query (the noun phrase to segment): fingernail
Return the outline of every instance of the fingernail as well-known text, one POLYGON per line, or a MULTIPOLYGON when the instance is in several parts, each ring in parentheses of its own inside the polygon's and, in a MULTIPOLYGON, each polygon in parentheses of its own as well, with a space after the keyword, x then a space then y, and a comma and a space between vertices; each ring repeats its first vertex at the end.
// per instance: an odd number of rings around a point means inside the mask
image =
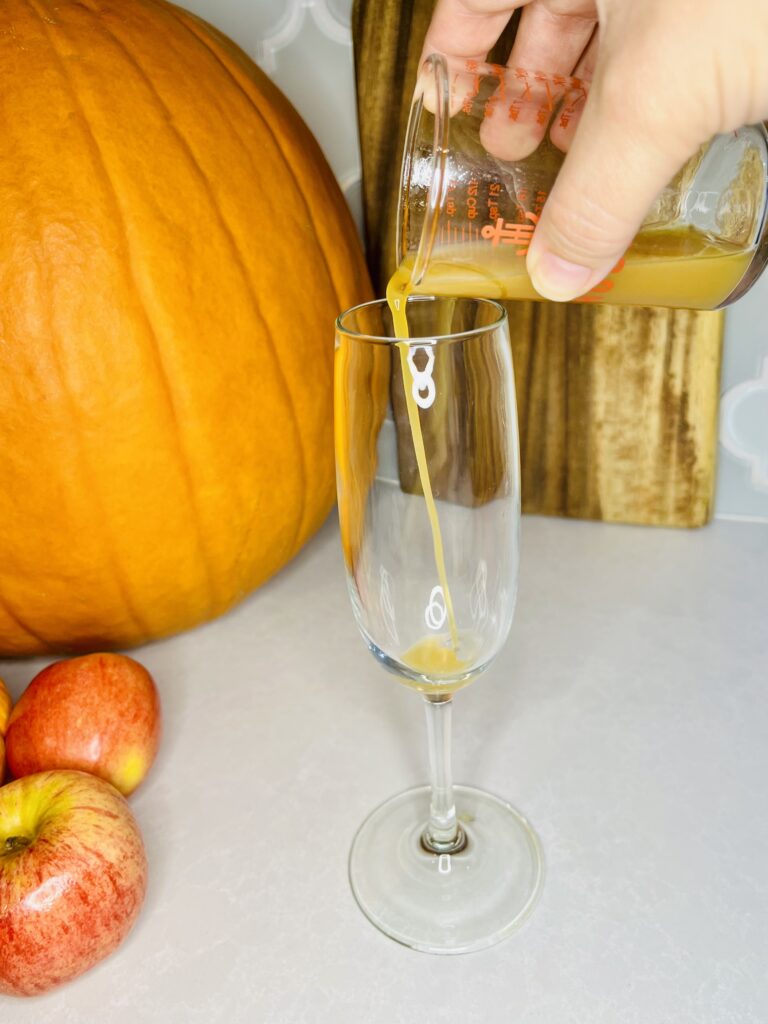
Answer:
POLYGON ((539 255, 532 255, 529 271, 534 288, 545 298, 555 301, 568 301, 585 293, 600 275, 594 269, 573 263, 563 259, 553 253, 546 251, 539 255))

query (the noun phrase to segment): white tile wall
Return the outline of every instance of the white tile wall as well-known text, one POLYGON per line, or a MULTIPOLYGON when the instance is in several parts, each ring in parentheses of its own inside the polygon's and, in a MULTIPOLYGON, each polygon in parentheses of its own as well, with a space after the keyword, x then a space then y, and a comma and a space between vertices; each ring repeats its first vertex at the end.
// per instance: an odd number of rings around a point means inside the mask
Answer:
MULTIPOLYGON (((360 173, 350 22, 352 0, 181 0, 182 4, 224 30, 265 69, 296 106, 320 142, 343 189, 359 225, 361 221, 360 173)), ((768 273, 750 294, 728 310, 722 384, 722 399, 716 516, 768 521, 768 312, 768 273)))

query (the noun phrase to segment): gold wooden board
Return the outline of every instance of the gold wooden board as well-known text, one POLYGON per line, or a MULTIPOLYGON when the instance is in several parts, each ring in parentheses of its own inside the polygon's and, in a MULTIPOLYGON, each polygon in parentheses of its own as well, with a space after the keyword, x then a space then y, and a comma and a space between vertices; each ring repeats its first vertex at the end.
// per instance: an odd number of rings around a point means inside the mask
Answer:
MULTIPOLYGON (((523 508, 525 512, 645 524, 699 526, 711 518, 714 485, 719 378, 723 325, 723 314, 647 308, 519 302, 506 302, 510 322, 519 411, 523 508)), ((397 197, 401 152, 418 59, 433 5, 432 0, 354 0, 353 23, 367 249, 373 280, 381 295, 394 268, 397 197)), ((511 43, 513 24, 491 59, 502 60, 511 43)), ((478 467, 478 476, 487 476, 493 467, 478 467)))

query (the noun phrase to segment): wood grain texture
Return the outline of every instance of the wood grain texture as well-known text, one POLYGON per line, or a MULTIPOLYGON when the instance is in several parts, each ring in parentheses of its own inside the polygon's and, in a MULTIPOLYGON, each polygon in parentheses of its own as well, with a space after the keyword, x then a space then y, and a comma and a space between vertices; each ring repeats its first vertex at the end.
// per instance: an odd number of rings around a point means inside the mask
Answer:
MULTIPOLYGON (((711 519, 715 472, 716 430, 723 323, 722 314, 658 309, 515 301, 506 303, 510 323, 520 423, 524 512, 657 525, 699 526, 711 519)), ((353 23, 367 249, 372 278, 381 294, 394 268, 400 158, 418 59, 434 0, 354 0, 353 23)), ((491 55, 492 60, 505 61, 515 29, 513 23, 491 55)))

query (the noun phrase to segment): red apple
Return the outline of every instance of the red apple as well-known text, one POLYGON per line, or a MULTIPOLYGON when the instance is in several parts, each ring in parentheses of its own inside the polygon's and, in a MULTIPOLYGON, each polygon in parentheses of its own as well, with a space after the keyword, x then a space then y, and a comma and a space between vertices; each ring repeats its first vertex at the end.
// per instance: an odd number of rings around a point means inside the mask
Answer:
POLYGON ((128 934, 141 908, 146 890, 147 865, 141 834, 126 801, 112 786, 90 774, 73 771, 53 771, 27 776, 0 788, 0 993, 15 995, 36 995, 78 976, 110 954, 128 934))
POLYGON ((133 659, 119 654, 99 653, 56 662, 35 676, 11 712, 6 738, 9 771, 17 778, 36 772, 59 768, 88 771, 110 782, 125 795, 130 794, 145 777, 155 757, 160 740, 161 722, 159 696, 154 681, 145 668, 133 659))
POLYGON ((11 699, 3 681, 0 678, 0 784, 2 784, 5 766, 5 747, 4 738, 11 707, 11 699))

